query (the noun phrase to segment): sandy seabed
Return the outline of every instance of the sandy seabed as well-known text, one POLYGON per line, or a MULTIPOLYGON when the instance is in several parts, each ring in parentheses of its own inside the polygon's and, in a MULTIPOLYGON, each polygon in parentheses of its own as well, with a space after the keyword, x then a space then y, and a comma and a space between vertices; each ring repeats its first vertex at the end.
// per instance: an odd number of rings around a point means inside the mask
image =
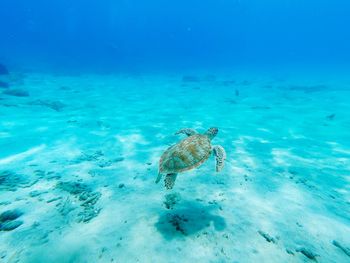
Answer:
POLYGON ((271 76, 264 74, 223 73, 209 74, 200 72, 196 74, 80 75, 71 76, 32 73, 14 74, 8 79, 9 87, 0 88, 0 262, 243 262, 350 262, 350 78, 337 78, 294 76, 271 76), (228 156, 224 170, 216 174, 214 158, 210 159, 199 168, 179 175, 173 190, 167 191, 162 183, 156 184, 159 157, 166 148, 184 137, 173 135, 178 129, 187 127, 202 132, 213 126, 220 128, 212 143, 224 146, 228 156))

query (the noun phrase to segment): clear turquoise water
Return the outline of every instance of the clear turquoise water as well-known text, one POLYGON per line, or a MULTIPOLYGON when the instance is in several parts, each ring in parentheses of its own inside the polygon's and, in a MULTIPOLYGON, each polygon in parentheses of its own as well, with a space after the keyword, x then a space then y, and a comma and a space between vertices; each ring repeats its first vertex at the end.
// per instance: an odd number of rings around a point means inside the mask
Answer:
POLYGON ((274 76, 249 72, 228 71, 214 75, 198 71, 190 76, 174 74, 57 76, 49 74, 25 74, 13 73, 11 81, 28 93, 29 97, 19 97, 2 94, 0 102, 1 120, 0 193, 1 211, 16 210, 22 213, 14 222, 22 222, 15 230, 0 232, 0 249, 2 262, 179 262, 271 262, 301 262, 310 260, 305 254, 322 262, 348 262, 349 232, 349 161, 350 149, 349 88, 346 74, 343 78, 313 75, 274 76), (173 134, 182 127, 192 127, 203 133, 210 126, 218 126, 219 133, 212 143, 223 145, 227 153, 226 165, 222 173, 215 173, 213 157, 199 168, 179 175, 173 190, 167 192, 162 183, 155 184, 160 156, 165 149, 183 138, 173 134))
POLYGON ((344 0, 293 1, 285 0, 189 0, 167 1, 157 0, 45 1, 1 0, 0 5, 0 263, 18 263, 163 262, 241 262, 323 262, 346 263, 350 261, 350 58, 349 3, 344 0), (198 168, 179 174, 173 190, 166 190, 163 181, 156 185, 160 157, 165 150, 186 137, 174 134, 181 128, 191 128, 202 134, 210 127, 217 127, 220 131, 211 143, 225 147, 227 154, 224 170, 216 174, 214 155, 198 168))

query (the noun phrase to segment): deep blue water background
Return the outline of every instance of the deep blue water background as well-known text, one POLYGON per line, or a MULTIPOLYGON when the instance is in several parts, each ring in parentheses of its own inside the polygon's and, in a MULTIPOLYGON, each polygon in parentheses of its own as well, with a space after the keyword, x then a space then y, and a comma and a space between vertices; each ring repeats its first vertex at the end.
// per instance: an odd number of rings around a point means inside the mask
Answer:
POLYGON ((0 61, 5 62, 15 67, 37 68, 51 66, 58 68, 74 68, 102 70, 115 69, 157 69, 169 67, 209 67, 253 65, 347 65, 350 58, 350 2, 345 0, 189 0, 168 1, 164 0, 74 0, 0 0, 0 61))

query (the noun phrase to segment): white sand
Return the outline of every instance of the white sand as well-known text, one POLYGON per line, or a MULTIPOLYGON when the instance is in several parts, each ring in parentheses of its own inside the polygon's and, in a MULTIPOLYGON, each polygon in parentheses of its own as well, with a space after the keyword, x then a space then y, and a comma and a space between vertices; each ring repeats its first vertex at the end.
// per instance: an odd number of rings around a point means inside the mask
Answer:
POLYGON ((315 254, 318 262, 349 262, 350 256, 332 243, 336 239, 345 249, 350 247, 350 86, 347 79, 297 76, 282 79, 264 75, 230 73, 216 74, 216 79, 204 80, 206 75, 202 73, 195 74, 203 81, 183 83, 181 75, 92 75, 68 76, 37 74, 26 74, 22 83, 15 87, 29 91, 30 97, 0 96, 0 172, 11 171, 19 180, 0 182, 0 212, 18 208, 24 213, 19 219, 24 223, 13 231, 0 231, 0 262, 302 262, 311 261, 299 251, 303 248, 315 254), (164 206, 166 192, 162 184, 155 185, 159 157, 164 150, 182 137, 172 135, 179 129, 185 127, 196 128, 200 133, 213 126, 219 127, 219 133, 212 144, 221 144, 226 150, 228 157, 225 168, 219 175, 214 172, 214 157, 198 169, 179 175, 175 187, 170 193, 176 193, 181 197, 171 211, 164 206), (99 196, 91 211, 97 214, 86 222, 78 222, 85 211, 78 194, 72 194, 57 186, 57 182, 79 182, 88 188, 87 193, 99 196), (14 187, 10 192, 8 184, 14 187))

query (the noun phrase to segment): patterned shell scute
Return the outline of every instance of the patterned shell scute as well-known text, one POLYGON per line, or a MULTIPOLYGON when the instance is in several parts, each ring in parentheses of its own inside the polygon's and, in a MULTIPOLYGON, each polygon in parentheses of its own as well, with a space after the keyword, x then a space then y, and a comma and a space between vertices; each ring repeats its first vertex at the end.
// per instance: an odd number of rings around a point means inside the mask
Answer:
POLYGON ((160 160, 160 171, 164 173, 176 173, 184 171, 189 170, 198 166, 208 159, 211 153, 211 144, 208 136, 196 134, 185 139, 181 141, 177 144, 167 149, 162 156, 160 160))

